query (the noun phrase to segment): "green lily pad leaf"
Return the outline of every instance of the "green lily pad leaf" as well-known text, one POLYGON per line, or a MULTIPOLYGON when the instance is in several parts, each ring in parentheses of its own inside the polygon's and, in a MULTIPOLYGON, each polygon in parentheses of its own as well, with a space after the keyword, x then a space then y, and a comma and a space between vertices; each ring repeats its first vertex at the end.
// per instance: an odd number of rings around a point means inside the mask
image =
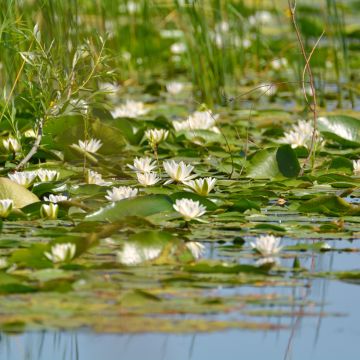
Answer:
POLYGON ((70 278, 74 275, 71 272, 62 270, 63 269, 42 269, 31 273, 31 278, 38 281, 43 282, 62 279, 70 278))
POLYGON ((345 215, 360 215, 360 206, 356 206, 352 205, 339 196, 333 195, 326 195, 322 196, 318 196, 312 199, 305 202, 299 206, 298 211, 306 213, 321 213, 332 216, 345 215))
POLYGON ((338 142, 343 145, 352 146, 360 146, 360 120, 349 116, 341 115, 332 116, 322 117, 318 118, 318 127, 320 132, 326 137, 333 140, 338 142))
POLYGON ((25 206, 39 201, 39 198, 34 194, 28 190, 24 187, 6 178, 0 178, 0 199, 12 199, 14 202, 14 208, 21 208, 25 206))
POLYGON ((217 209, 217 205, 213 202, 205 197, 197 194, 195 193, 189 192, 183 191, 185 192, 177 192, 171 195, 170 196, 171 200, 174 202, 179 199, 186 198, 186 199, 190 199, 194 201, 199 201, 200 204, 206 207, 207 211, 213 211, 217 209))
POLYGON ((140 306, 150 302, 160 302, 161 298, 155 295, 150 293, 150 292, 139 289, 135 289, 135 290, 125 293, 121 299, 120 302, 123 306, 133 307, 134 306, 140 306))
POLYGON ((144 217, 158 213, 173 210, 172 202, 169 196, 163 195, 150 195, 136 198, 126 199, 109 205, 85 217, 90 221, 115 221, 128 216, 135 216, 144 217))
POLYGON ((327 243, 322 241, 317 241, 313 243, 305 243, 287 246, 283 249, 286 251, 319 251, 323 250, 327 248, 327 243))
POLYGON ((192 265, 185 266, 184 270, 194 273, 202 273, 219 274, 217 273, 226 274, 251 273, 259 273, 263 274, 267 272, 265 269, 256 266, 250 265, 242 265, 240 264, 236 265, 226 264, 214 261, 215 262, 209 261, 201 261, 196 264, 192 265))
POLYGON ((276 156, 276 149, 265 149, 257 152, 251 160, 251 164, 249 168, 247 176, 251 178, 260 179, 273 178, 279 175, 280 173, 277 163, 276 156))
POLYGON ((286 177, 296 177, 299 173, 301 168, 295 152, 291 147, 290 145, 284 145, 280 147, 279 147, 276 153, 276 158, 279 169, 282 174, 286 177))
POLYGON ((25 267, 29 268, 29 267, 37 269, 42 269, 52 267, 52 262, 45 257, 44 252, 49 249, 47 244, 33 244, 28 248, 15 250, 11 255, 8 262, 15 264, 19 267, 25 267))
POLYGON ((256 201, 249 200, 245 198, 241 198, 236 200, 230 208, 229 206, 229 211, 232 211, 245 212, 246 210, 253 209, 260 211, 260 207, 259 203, 255 202, 256 201))

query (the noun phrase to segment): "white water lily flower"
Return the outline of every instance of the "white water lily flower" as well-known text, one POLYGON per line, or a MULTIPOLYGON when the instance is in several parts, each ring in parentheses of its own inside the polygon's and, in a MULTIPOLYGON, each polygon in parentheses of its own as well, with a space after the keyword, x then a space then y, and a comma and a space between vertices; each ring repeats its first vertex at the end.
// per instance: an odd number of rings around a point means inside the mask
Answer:
POLYGON ((52 246, 50 252, 45 252, 44 254, 48 259, 54 263, 68 262, 70 261, 74 258, 76 251, 76 245, 72 243, 64 243, 60 244, 56 244, 52 246))
POLYGON ((280 70, 282 68, 286 68, 288 66, 288 62, 286 58, 279 58, 271 61, 271 67, 275 70, 280 70))
POLYGON ((145 136, 148 140, 150 144, 153 148, 157 146, 157 145, 168 138, 169 132, 168 130, 160 129, 150 129, 146 131, 145 132, 145 136))
POLYGON ((206 207, 202 205, 201 205, 199 201, 194 201, 190 199, 182 198, 184 199, 178 199, 173 206, 174 209, 182 215, 185 221, 189 221, 193 219, 195 219, 203 215, 206 211, 206 207))
POLYGON ((132 118, 136 118, 140 116, 144 115, 148 113, 149 109, 144 108, 144 103, 131 100, 127 100, 126 103, 115 108, 111 113, 114 118, 125 117, 132 118))
POLYGON ((183 83, 174 81, 172 81, 166 85, 166 88, 169 93, 173 95, 177 95, 178 94, 182 91, 184 87, 183 83))
POLYGON ((81 149, 86 152, 95 153, 101 148, 102 144, 102 143, 100 140, 96 139, 89 139, 91 140, 86 140, 84 141, 80 140, 78 141, 78 145, 80 148, 81 149))
POLYGON ((37 172, 33 171, 17 172, 16 171, 13 173, 9 173, 8 176, 10 180, 14 182, 27 188, 31 186, 34 182, 37 176, 37 172))
POLYGON ((353 171, 355 175, 360 175, 360 159, 358 160, 353 160, 353 171))
MULTIPOLYGON (((313 132, 313 125, 311 121, 299 120, 297 123, 293 125, 290 131, 285 133, 283 138, 278 141, 281 143, 290 144, 292 148, 302 147, 310 148, 312 140, 313 132)), ((323 140, 320 136, 319 132, 317 130, 316 135, 316 145, 322 145, 323 140)))
POLYGON ((45 197, 43 198, 44 200, 45 201, 53 203, 57 203, 59 202, 71 200, 66 196, 64 195, 58 195, 50 194, 49 197, 45 197))
POLYGON ((172 178, 165 182, 165 185, 174 182, 180 182, 185 183, 192 179, 196 177, 196 175, 190 175, 194 168, 192 165, 185 164, 183 161, 177 162, 173 160, 168 160, 170 161, 164 161, 163 166, 166 172, 169 176, 170 178, 172 178))
POLYGON ((271 13, 268 11, 257 11, 254 15, 250 16, 249 16, 248 20, 250 25, 254 26, 258 25, 262 25, 267 24, 271 22, 273 18, 272 13, 271 13))
POLYGON ((6 139, 3 139, 3 145, 4 147, 7 151, 15 153, 20 151, 21 147, 21 146, 17 139, 14 138, 10 136, 6 139))
POLYGON ((259 252, 262 256, 270 256, 276 254, 280 252, 282 248, 282 246, 280 246, 281 238, 274 237, 273 235, 264 235, 266 236, 261 236, 257 238, 256 238, 255 242, 251 242, 250 244, 252 248, 259 252))
POLYGON ((106 92, 106 96, 111 99, 115 98, 118 91, 120 90, 120 86, 119 85, 108 82, 103 82, 105 83, 99 83, 99 89, 100 89, 106 92))
POLYGON ((37 176, 40 180, 41 182, 45 182, 54 181, 58 180, 60 174, 58 171, 54 170, 42 169, 40 169, 36 171, 37 176))
POLYGON ((201 178, 185 182, 185 185, 198 194, 204 196, 208 195, 211 192, 215 185, 217 180, 215 178, 209 177, 205 177, 207 178, 201 178))
POLYGON ((199 259, 203 255, 205 251, 205 247, 202 243, 198 242, 190 241, 192 242, 188 242, 184 245, 188 248, 192 255, 195 259, 199 259))
POLYGON ((149 186, 154 185, 160 181, 160 179, 155 172, 147 172, 145 173, 137 173, 137 179, 140 184, 144 186, 149 186))
POLYGON ((85 175, 85 180, 87 184, 92 184, 102 186, 106 186, 111 185, 111 182, 105 182, 103 179, 101 174, 97 172, 92 170, 88 170, 85 175))
POLYGON ((186 46, 185 44, 181 42, 176 42, 178 43, 173 43, 170 48, 170 49, 172 53, 178 55, 184 53, 186 50, 186 46))
POLYGON ((57 204, 51 202, 47 205, 48 204, 43 204, 40 209, 40 214, 42 218, 51 220, 55 220, 57 219, 58 211, 59 208, 57 204))
POLYGON ((127 166, 131 169, 137 172, 144 172, 142 173, 152 172, 156 167, 155 161, 153 161, 150 157, 140 158, 136 157, 134 160, 134 161, 133 165, 128 164, 127 166))
POLYGON ((113 187, 111 190, 107 190, 107 195, 104 197, 110 201, 114 202, 129 198, 136 197, 138 192, 138 189, 134 189, 130 187, 126 186, 122 186, 118 187, 113 187))
POLYGON ((160 256, 162 250, 162 246, 141 246, 127 241, 124 245, 121 251, 117 252, 117 261, 122 264, 127 265, 137 265, 142 263, 146 261, 150 261, 155 259, 160 256))
POLYGON ((173 121, 173 125, 176 131, 189 130, 207 130, 211 131, 215 133, 220 133, 219 129, 216 125, 216 121, 220 115, 214 114, 210 111, 196 111, 188 117, 188 119, 184 121, 173 121))
POLYGON ((9 215, 12 210, 13 206, 13 200, 11 199, 0 199, 0 216, 1 218, 5 218, 9 215))

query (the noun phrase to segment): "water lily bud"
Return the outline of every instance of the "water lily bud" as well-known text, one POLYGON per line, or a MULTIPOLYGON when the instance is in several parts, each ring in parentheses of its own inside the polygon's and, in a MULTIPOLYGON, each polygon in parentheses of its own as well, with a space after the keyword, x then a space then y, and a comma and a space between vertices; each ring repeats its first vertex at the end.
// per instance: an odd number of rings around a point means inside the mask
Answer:
POLYGON ((58 211, 58 205, 54 203, 51 203, 47 205, 45 204, 42 205, 40 211, 41 217, 47 219, 51 220, 55 220, 57 219, 58 211))
POLYGON ((5 218, 9 215, 12 210, 13 206, 13 200, 11 199, 1 199, 0 202, 0 216, 1 218, 5 218))

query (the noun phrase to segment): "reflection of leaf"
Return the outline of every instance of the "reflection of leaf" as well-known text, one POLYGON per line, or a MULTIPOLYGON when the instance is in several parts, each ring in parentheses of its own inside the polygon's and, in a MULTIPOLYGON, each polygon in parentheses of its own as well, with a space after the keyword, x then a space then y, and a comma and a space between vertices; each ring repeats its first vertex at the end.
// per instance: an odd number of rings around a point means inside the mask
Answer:
POLYGON ((150 195, 136 198, 126 199, 109 205, 87 216, 86 219, 92 221, 114 221, 123 218, 127 216, 135 216, 144 217, 155 214, 160 212, 171 211, 173 210, 172 203, 171 199, 167 196, 163 195, 150 195))

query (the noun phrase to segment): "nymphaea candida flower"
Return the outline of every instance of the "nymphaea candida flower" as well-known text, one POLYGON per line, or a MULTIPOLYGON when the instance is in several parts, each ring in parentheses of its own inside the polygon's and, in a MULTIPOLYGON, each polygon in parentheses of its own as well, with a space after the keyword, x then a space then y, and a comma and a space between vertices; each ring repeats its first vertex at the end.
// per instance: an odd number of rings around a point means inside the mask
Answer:
POLYGON ((255 242, 250 242, 250 246, 263 256, 271 256, 280 252, 282 248, 282 246, 280 246, 281 238, 278 238, 272 235, 266 235, 256 238, 255 242))
POLYGON ((26 188, 30 187, 35 181, 37 177, 37 172, 33 171, 29 171, 19 172, 15 171, 14 173, 8 173, 8 176, 10 180, 16 183, 25 187, 26 188))
POLYGON ((198 194, 204 196, 208 195, 211 192, 215 185, 217 180, 215 178, 209 177, 205 177, 207 178, 201 178, 189 181, 185 183, 185 185, 198 194))
POLYGON ((118 187, 114 187, 110 190, 107 190, 107 195, 104 197, 110 201, 114 202, 129 198, 136 197, 138 192, 138 189, 129 187, 127 186, 122 186, 118 187))
POLYGON ((136 243, 128 242, 123 245, 122 250, 117 252, 117 261, 122 264, 130 266, 136 265, 140 264, 144 262, 153 260, 160 256, 162 250, 162 246, 153 246, 139 245, 136 243))
POLYGON ((216 121, 220 115, 214 114, 210 111, 196 111, 188 117, 188 119, 184 121, 173 121, 173 125, 176 131, 191 130, 208 130, 216 133, 220 133, 219 129, 216 125, 216 121))
POLYGON ((42 169, 40 169, 36 171, 37 176, 41 182, 46 182, 55 181, 59 179, 60 174, 58 171, 54 170, 42 169))
POLYGON ((137 172, 147 173, 148 172, 152 172, 156 167, 155 161, 153 161, 150 157, 140 158, 136 157, 134 160, 134 161, 133 165, 128 164, 127 166, 131 169, 137 172))
POLYGON ((145 132, 145 136, 148 140, 152 148, 156 148, 158 145, 158 144, 167 139, 169 132, 168 130, 160 129, 150 129, 146 131, 145 132))
POLYGON ((360 159, 358 160, 353 160, 353 171, 355 175, 360 175, 360 159))
POLYGON ((185 221, 189 221, 201 217, 206 211, 206 207, 202 205, 201 205, 199 201, 194 201, 190 199, 182 198, 184 199, 178 199, 173 206, 174 209, 182 215, 185 221))
POLYGON ((166 85, 166 88, 169 93, 173 95, 177 95, 178 94, 182 91, 184 87, 183 83, 174 81, 172 81, 166 85))
POLYGON ((2 218, 6 218, 11 213, 13 206, 13 200, 11 199, 0 199, 0 217, 2 218))
POLYGON ((137 173, 137 179, 140 184, 146 187, 147 186, 149 186, 154 185, 160 181, 160 179, 155 172, 147 172, 145 173, 137 173))
MULTIPOLYGON (((303 147, 310 148, 313 134, 313 125, 311 121, 299 120, 298 123, 293 125, 290 131, 285 133, 283 138, 279 139, 281 143, 290 144, 292 148, 303 147)), ((318 132, 316 132, 316 141, 317 145, 321 145, 323 140, 320 136, 318 132)))
POLYGON ((187 242, 185 245, 191 253, 192 255, 195 259, 199 259, 204 253, 205 251, 205 247, 202 243, 198 242, 190 241, 192 242, 187 242))
POLYGON ((101 174, 97 172, 92 170, 88 170, 85 175, 85 180, 87 184, 92 184, 102 186, 106 186, 111 184, 111 182, 105 182, 103 179, 101 174))
POLYGON ((6 150, 13 153, 19 152, 21 148, 21 146, 17 139, 13 137, 9 136, 7 139, 3 139, 3 145, 6 150))
POLYGON ((71 261, 74 257, 76 252, 76 245, 72 243, 62 243, 60 244, 56 244, 52 246, 50 252, 45 252, 44 254, 48 259, 54 263, 60 263, 67 262, 71 261))
POLYGON ((173 160, 168 160, 170 161, 164 161, 163 166, 166 172, 169 175, 170 179, 164 183, 166 184, 164 185, 174 182, 180 182, 185 183, 191 180, 197 176, 195 175, 191 175, 192 170, 193 172, 194 167, 191 165, 185 164, 183 161, 177 162, 173 160))
POLYGON ((59 202, 71 200, 65 195, 58 195, 50 194, 49 197, 45 197, 43 198, 44 200, 45 201, 53 203, 57 203, 59 202))
POLYGON ((50 202, 47 206, 47 204, 43 204, 40 209, 40 214, 42 218, 52 220, 56 220, 57 218, 59 206, 55 203, 50 202))
POLYGON ((126 103, 119 106, 114 109, 111 113, 114 118, 125 117, 132 118, 136 118, 140 116, 145 115, 149 110, 144 107, 144 103, 131 100, 127 100, 126 103))
MULTIPOLYGON (((96 139, 91 139, 89 140, 84 140, 86 141, 79 140, 78 143, 78 147, 82 150, 86 152, 92 153, 96 153, 101 147, 102 146, 102 142, 100 140, 96 139)), ((72 144, 75 145, 77 144, 72 144)))

